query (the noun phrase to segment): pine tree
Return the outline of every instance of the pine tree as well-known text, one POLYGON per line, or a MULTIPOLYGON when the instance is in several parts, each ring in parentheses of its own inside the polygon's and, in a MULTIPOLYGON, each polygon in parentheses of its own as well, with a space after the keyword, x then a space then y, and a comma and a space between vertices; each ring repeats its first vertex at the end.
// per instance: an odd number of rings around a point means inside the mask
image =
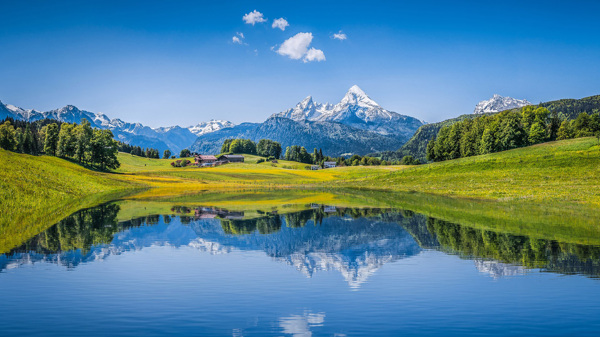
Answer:
POLYGON ((16 132, 14 128, 8 120, 4 124, 0 125, 0 148, 10 151, 15 151, 17 145, 16 132))

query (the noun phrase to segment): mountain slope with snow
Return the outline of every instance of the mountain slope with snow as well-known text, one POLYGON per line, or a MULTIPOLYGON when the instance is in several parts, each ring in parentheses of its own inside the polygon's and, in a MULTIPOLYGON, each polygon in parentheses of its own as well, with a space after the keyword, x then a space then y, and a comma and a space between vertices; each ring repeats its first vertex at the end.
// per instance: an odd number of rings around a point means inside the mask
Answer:
POLYGON ((212 119, 207 122, 202 122, 194 126, 191 126, 186 129, 190 130, 194 135, 198 136, 216 131, 226 128, 230 128, 236 125, 230 121, 220 120, 216 120, 212 119))
POLYGON ((357 85, 353 85, 338 104, 333 105, 327 103, 323 104, 314 102, 310 95, 293 108, 287 110, 273 115, 273 117, 281 117, 291 119, 295 121, 304 121, 333 122, 345 124, 359 129, 371 131, 384 135, 396 135, 410 137, 424 123, 418 119, 387 110, 383 108, 373 100, 361 89, 357 85))
POLYGON ((226 128, 235 126, 230 121, 213 120, 185 128, 178 126, 152 128, 139 123, 131 123, 116 119, 111 119, 103 113, 95 113, 79 109, 71 104, 61 108, 44 112, 40 111, 23 109, 9 104, 5 104, 0 101, 0 119, 10 118, 32 122, 44 119, 52 119, 68 123, 80 123, 82 119, 88 120, 93 127, 103 129, 111 129, 116 139, 134 146, 157 148, 161 153, 168 148, 174 154, 192 145, 198 136, 226 128))
POLYGON ((529 105, 533 104, 524 99, 517 99, 510 97, 504 97, 494 93, 493 97, 487 100, 480 101, 476 106, 473 113, 475 114, 490 113, 500 112, 501 111, 518 108, 529 105))

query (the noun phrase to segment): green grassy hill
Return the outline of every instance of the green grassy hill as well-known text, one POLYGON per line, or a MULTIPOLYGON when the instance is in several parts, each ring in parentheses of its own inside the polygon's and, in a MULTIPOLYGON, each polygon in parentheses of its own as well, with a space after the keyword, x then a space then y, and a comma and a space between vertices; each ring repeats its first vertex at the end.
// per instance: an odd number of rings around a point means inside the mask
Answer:
POLYGON ((125 182, 116 175, 105 173, 96 172, 66 160, 49 156, 33 156, 14 153, 0 149, 0 224, 0 247, 10 246, 10 242, 5 242, 5 238, 27 237, 35 234, 44 229, 47 224, 51 224, 83 207, 88 207, 113 198, 116 193, 139 188, 138 184, 125 182), (20 224, 17 228, 9 224, 20 224))
MULTIPOLYGON (((427 124, 420 127, 412 137, 396 152, 384 152, 378 155, 387 160, 398 160, 407 155, 410 155, 421 160, 422 162, 426 161, 426 148, 429 141, 436 136, 440 129, 445 126, 450 126, 455 123, 470 118, 481 116, 481 114, 467 114, 461 116, 436 123, 427 124)), ((600 112, 600 95, 596 95, 580 99, 564 99, 542 103, 536 106, 545 107, 551 112, 557 112, 560 117, 568 120, 575 119, 581 111, 590 114, 600 112)), ((495 114, 491 112, 489 115, 495 114)))
MULTIPOLYGON (((421 212, 450 221, 471 222, 474 227, 481 223, 490 224, 495 231, 507 227, 512 233, 527 227, 527 233, 541 232, 548 221, 536 223, 536 216, 531 216, 528 225, 516 220, 524 210, 539 208, 538 214, 552 217, 552 232, 565 239, 571 228, 577 227, 577 242, 584 242, 589 233, 597 233, 597 226, 590 227, 588 220, 561 224, 561 219, 570 211, 577 220, 584 214, 595 213, 600 205, 600 146, 595 138, 581 138, 542 144, 503 152, 417 166, 344 167, 315 171, 304 169, 304 164, 282 161, 275 164, 268 162, 257 164, 258 156, 246 156, 246 163, 234 163, 212 168, 175 168, 170 165, 171 160, 149 159, 122 153, 118 155, 122 165, 114 174, 92 171, 69 161, 55 157, 23 155, 0 150, 0 251, 6 251, 79 209, 122 197, 132 200, 207 193, 220 197, 231 206, 239 202, 233 196, 255 195, 257 190, 286 188, 324 190, 329 193, 341 193, 346 197, 358 193, 351 198, 358 200, 364 197, 364 206, 400 207, 421 212), (442 203, 435 200, 440 197, 454 197, 442 203), (143 187, 143 193, 130 195, 143 187), (224 197, 226 191, 235 192, 224 197), (503 216, 514 211, 514 216, 503 216)), ((333 201, 338 198, 327 195, 325 199, 333 201)), ((240 205, 248 201, 239 199, 240 205)))
POLYGON ((352 186, 400 191, 415 191, 440 195, 465 198, 484 199, 497 201, 554 203, 566 205, 570 203, 600 206, 600 146, 595 138, 587 137, 546 143, 508 151, 417 166, 353 182, 352 186))

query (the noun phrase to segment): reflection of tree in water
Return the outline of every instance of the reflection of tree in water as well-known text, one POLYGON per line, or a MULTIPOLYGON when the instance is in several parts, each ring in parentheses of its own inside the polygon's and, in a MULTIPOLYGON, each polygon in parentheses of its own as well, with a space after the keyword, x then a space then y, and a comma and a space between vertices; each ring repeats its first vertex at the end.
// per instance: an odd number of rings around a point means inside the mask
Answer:
POLYGON ((528 268, 538 268, 568 274, 578 273, 596 277, 600 276, 600 247, 556 242, 551 240, 535 239, 527 237, 471 228, 433 218, 427 218, 427 230, 434 235, 443 251, 456 252, 463 256, 493 259, 501 262, 521 265, 528 268))
MULTIPOLYGON (((108 204, 89 209, 82 210, 64 219, 47 230, 39 234, 21 246, 13 250, 13 252, 35 251, 48 253, 81 249, 86 252, 93 245, 111 243, 113 234, 123 230, 127 225, 117 223, 117 214, 119 210, 119 206, 115 204, 108 204)), ((139 222, 141 223, 145 222, 145 219, 139 222)))
MULTIPOLYGON (((369 219, 372 224, 378 222, 397 225, 407 231, 422 248, 437 249, 470 258, 492 259, 504 263, 521 265, 527 268, 536 268, 568 274, 579 273, 600 278, 600 247, 563 243, 477 229, 452 223, 404 210, 332 207, 312 204, 309 209, 280 215, 275 211, 258 211, 259 217, 251 219, 244 219, 244 212, 231 212, 223 209, 209 208, 174 207, 172 210, 177 213, 182 224, 187 225, 201 219, 219 219, 222 234, 231 235, 264 234, 275 234, 281 232, 283 227, 299 232, 289 237, 289 246, 271 245, 266 237, 263 245, 278 252, 273 256, 281 256, 281 247, 304 247, 307 253, 311 253, 318 239, 333 229, 322 227, 325 219, 331 217, 340 219, 335 231, 347 241, 355 235, 350 231, 359 229, 352 226, 345 226, 341 220, 369 219), (309 232, 314 236, 301 237, 309 232)), ((44 254, 78 250, 87 253, 93 245, 111 244, 114 235, 128 228, 146 225, 152 226, 160 224, 160 215, 151 215, 117 223, 118 204, 108 204, 80 211, 66 218, 12 251, 12 253, 34 252, 44 254)), ((364 235, 375 234, 381 225, 375 227, 365 227, 360 229, 364 235)), ((172 219, 170 215, 163 215, 163 222, 168 225, 172 219)), ((487 269, 499 267, 485 265, 487 269)), ((318 249, 324 249, 326 245, 318 249)))

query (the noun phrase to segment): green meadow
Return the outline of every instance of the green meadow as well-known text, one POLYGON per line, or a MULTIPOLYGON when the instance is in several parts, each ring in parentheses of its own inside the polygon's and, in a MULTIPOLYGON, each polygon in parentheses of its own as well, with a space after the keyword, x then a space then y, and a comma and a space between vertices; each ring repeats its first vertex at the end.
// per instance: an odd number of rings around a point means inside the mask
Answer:
POLYGON ((182 205, 207 205, 232 209, 269 209, 286 207, 294 211, 311 203, 343 205, 355 207, 393 207, 411 210, 442 219, 478 228, 577 243, 595 243, 600 236, 596 211, 600 203, 600 147, 596 138, 580 138, 542 144, 503 152, 417 166, 357 166, 311 171, 303 164, 285 161, 256 163, 261 157, 247 155, 245 163, 234 163, 212 168, 175 168, 170 165, 172 160, 142 158, 123 153, 118 156, 121 167, 111 172, 97 172, 60 158, 45 156, 32 156, 0 150, 0 251, 6 251, 79 209, 117 199, 122 200, 122 219, 136 217, 153 209, 156 214, 165 214, 177 201, 182 205))

